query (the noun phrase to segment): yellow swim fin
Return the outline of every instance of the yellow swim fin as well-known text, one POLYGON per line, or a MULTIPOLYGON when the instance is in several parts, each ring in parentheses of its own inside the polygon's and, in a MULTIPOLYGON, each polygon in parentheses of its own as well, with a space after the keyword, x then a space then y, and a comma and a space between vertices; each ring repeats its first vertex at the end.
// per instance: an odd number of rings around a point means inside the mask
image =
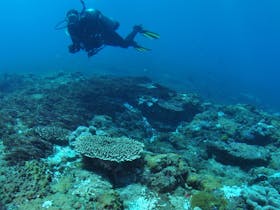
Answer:
POLYGON ((151 39, 159 39, 160 37, 161 36, 157 33, 150 31, 146 30, 142 30, 142 32, 141 32, 143 36, 144 36, 151 39))
POLYGON ((143 47, 139 45, 133 47, 137 50, 137 51, 142 52, 150 51, 151 49, 143 47))

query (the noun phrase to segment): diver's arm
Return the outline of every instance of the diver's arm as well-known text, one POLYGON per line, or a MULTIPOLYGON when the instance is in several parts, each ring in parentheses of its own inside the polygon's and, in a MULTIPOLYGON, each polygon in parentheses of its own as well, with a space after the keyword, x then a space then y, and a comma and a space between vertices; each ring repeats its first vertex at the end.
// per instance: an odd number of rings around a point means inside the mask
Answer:
POLYGON ((72 41, 72 44, 68 46, 69 52, 71 53, 75 53, 79 51, 80 51, 81 47, 81 41, 79 37, 79 28, 74 27, 76 28, 70 26, 70 28, 68 25, 68 34, 69 34, 72 41))
POLYGON ((96 54, 105 47, 103 46, 99 46, 101 47, 94 48, 88 51, 88 57, 90 57, 96 54))
POLYGON ((80 51, 81 47, 80 48, 80 43, 79 39, 75 36, 74 36, 72 32, 72 35, 70 31, 71 41, 72 39, 72 44, 68 46, 69 52, 71 53, 75 53, 79 51, 80 51))

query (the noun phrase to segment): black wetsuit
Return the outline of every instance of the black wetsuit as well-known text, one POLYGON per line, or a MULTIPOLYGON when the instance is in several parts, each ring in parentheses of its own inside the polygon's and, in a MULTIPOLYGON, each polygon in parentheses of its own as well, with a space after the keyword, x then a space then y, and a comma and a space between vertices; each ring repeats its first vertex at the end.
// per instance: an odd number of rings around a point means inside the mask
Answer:
POLYGON ((73 44, 69 46, 69 51, 72 53, 78 52, 80 49, 84 49, 88 54, 89 57, 95 54, 100 50, 106 45, 114 46, 118 46, 123 48, 127 48, 131 46, 137 47, 137 43, 133 40, 137 34, 140 30, 140 28, 136 26, 133 30, 125 39, 120 36, 115 30, 119 27, 119 23, 108 18, 103 15, 100 11, 96 10, 86 10, 79 14, 79 20, 74 24, 68 24, 67 28, 72 40, 73 44))

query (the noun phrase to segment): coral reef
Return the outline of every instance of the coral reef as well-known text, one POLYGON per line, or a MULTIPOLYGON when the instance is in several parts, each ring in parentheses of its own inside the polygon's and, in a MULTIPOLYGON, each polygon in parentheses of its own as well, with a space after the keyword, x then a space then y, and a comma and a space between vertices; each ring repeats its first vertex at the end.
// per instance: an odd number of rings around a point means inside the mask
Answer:
POLYGON ((94 174, 87 171, 77 169, 75 170, 69 168, 65 170, 65 174, 60 174, 52 183, 50 191, 47 196, 43 197, 39 197, 22 203, 18 209, 22 210, 27 209, 43 209, 45 208, 57 210, 62 209, 70 210, 71 209, 86 209, 109 210, 114 209, 118 210, 122 210, 123 206, 122 202, 118 193, 113 189, 111 184, 100 176, 94 174))
POLYGON ((174 96, 169 99, 153 98, 150 103, 145 101, 148 99, 144 99, 145 103, 143 103, 143 96, 140 101, 141 108, 143 115, 150 119, 151 119, 151 123, 154 127, 159 129, 161 131, 169 131, 181 121, 191 121, 194 116, 201 111, 200 102, 197 96, 193 94, 183 94, 179 95, 173 94, 174 96))
POLYGON ((279 115, 266 113, 251 105, 242 104, 230 105, 221 105, 202 102, 195 93, 179 93, 143 77, 122 77, 102 76, 86 77, 79 73, 60 73, 54 76, 44 77, 32 75, 0 75, 0 185, 0 209, 96 209, 163 210, 176 209, 180 210, 205 209, 279 209, 279 197, 280 119, 279 115))
POLYGON ((123 137, 121 138, 115 138, 104 136, 100 136, 88 134, 80 135, 76 140, 74 144, 75 146, 75 150, 79 152, 85 156, 92 158, 97 158, 103 160, 113 161, 118 162, 132 161, 141 157, 140 155, 143 151, 144 144, 128 138, 123 137))
POLYGON ((189 138, 209 139, 217 141, 221 140, 224 141, 229 141, 233 140, 239 142, 243 142, 247 144, 254 145, 266 145, 277 142, 278 135, 277 128, 280 128, 275 122, 273 117, 261 112, 250 106, 239 104, 235 106, 232 105, 226 106, 215 105, 217 106, 203 106, 205 110, 202 112, 197 114, 192 121, 181 128, 181 131, 189 138))
POLYGON ((267 209, 275 210, 280 208, 280 196, 276 189, 270 187, 257 185, 253 185, 253 186, 245 188, 242 192, 242 195, 246 201, 246 203, 248 207, 248 209, 260 210, 267 209))
POLYGON ((52 153, 53 148, 51 143, 42 139, 29 134, 11 134, 13 135, 4 136, 3 139, 3 143, 5 147, 5 160, 11 165, 24 163, 24 161, 42 158, 46 157, 52 153))
POLYGON ((120 197, 124 200, 125 200, 124 204, 124 208, 126 209, 137 210, 145 210, 158 209, 159 207, 160 199, 158 195, 147 188, 140 185, 139 185, 133 184, 135 185, 130 185, 121 190, 119 190, 120 192, 120 197))
POLYGON ((227 204, 226 200, 222 197, 220 196, 216 196, 207 192, 205 192, 201 191, 193 195, 191 199, 191 206, 194 210, 197 206, 198 207, 203 210, 210 210, 214 209, 225 210, 227 205, 227 204))
POLYGON ((275 173, 268 177, 267 178, 268 183, 272 186, 280 193, 280 173, 278 172, 276 173, 275 173))
POLYGON ((217 160, 225 164, 228 164, 237 165, 244 168, 249 168, 253 166, 267 165, 270 159, 270 155, 268 151, 265 149, 261 147, 250 145, 249 145, 242 143, 230 142, 232 143, 216 142, 209 142, 207 145, 207 150, 210 155, 214 155, 216 160, 217 160))
POLYGON ((47 195, 50 191, 50 184, 52 177, 46 164, 36 161, 25 162, 24 166, 15 166, 7 168, 1 168, 0 175, 0 186, 1 184, 0 193, 0 199, 4 204, 8 204, 12 203, 14 205, 18 205, 23 203, 27 200, 31 200, 39 197, 43 197, 47 195))
POLYGON ((69 130, 65 129, 55 126, 37 126, 39 127, 35 127, 34 132, 41 138, 49 142, 60 145, 67 145, 68 141, 68 139, 67 139, 70 132, 69 130))
POLYGON ((137 180, 137 176, 142 172, 143 164, 142 155, 144 144, 140 142, 124 137, 115 137, 101 136, 93 135, 88 132, 82 132, 74 139, 76 139, 73 143, 75 150, 83 155, 84 168, 97 172, 103 173, 104 175, 108 177, 114 186, 122 186, 130 183, 137 180))
POLYGON ((184 186, 186 180, 188 175, 188 167, 186 163, 179 155, 173 154, 158 154, 160 155, 152 154, 147 154, 145 157, 145 167, 142 179, 142 182, 147 184, 150 187, 156 191, 161 193, 166 192, 170 192, 174 190, 180 186, 184 186))

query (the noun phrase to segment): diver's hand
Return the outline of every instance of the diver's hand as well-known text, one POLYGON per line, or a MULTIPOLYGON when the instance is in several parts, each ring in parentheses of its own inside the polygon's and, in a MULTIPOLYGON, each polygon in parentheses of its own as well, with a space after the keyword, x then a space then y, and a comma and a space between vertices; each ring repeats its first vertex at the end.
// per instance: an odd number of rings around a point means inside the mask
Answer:
POLYGON ((89 51, 88 53, 88 57, 91 57, 96 54, 94 51, 89 51))
POLYGON ((98 52, 104 48, 104 45, 101 45, 101 46, 91 49, 87 51, 88 53, 88 57, 91 57, 98 53, 98 52))
POLYGON ((79 51, 80 49, 80 47, 74 44, 72 44, 68 46, 69 52, 71 53, 75 53, 79 51))

